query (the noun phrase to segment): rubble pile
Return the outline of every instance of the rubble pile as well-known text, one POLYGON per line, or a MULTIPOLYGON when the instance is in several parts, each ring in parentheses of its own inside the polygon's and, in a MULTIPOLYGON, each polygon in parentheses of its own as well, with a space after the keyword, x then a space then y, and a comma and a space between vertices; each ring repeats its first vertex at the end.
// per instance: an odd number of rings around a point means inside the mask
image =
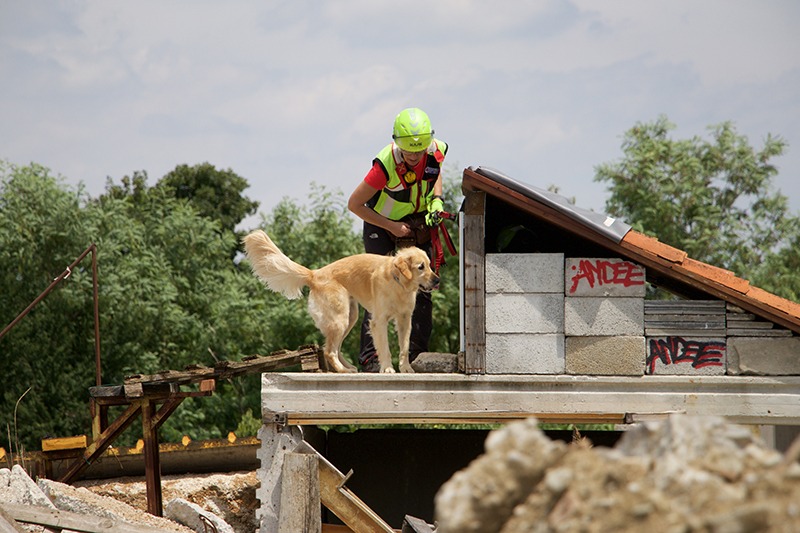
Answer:
MULTIPOLYGON (((205 530, 198 516, 201 512, 221 533, 234 530, 218 517, 179 498, 172 499, 165 505, 165 517, 156 517, 117 498, 96 494, 85 488, 73 486, 41 478, 35 483, 21 466, 15 465, 10 469, 4 468, 0 469, 0 503, 41 507, 100 518, 107 518, 124 521, 132 525, 143 526, 156 531, 187 533, 205 530)), ((41 526, 32 524, 20 524, 24 530, 31 533, 50 531, 41 526)))
POLYGON ((595 448, 583 438, 569 445, 548 440, 533 419, 513 423, 488 435, 484 453, 442 486, 436 497, 437 533, 496 533, 597 531, 634 532, 723 532, 800 531, 800 465, 790 452, 785 456, 767 447, 752 428, 729 424, 720 418, 673 415, 664 420, 640 424, 627 431, 615 448, 595 448))

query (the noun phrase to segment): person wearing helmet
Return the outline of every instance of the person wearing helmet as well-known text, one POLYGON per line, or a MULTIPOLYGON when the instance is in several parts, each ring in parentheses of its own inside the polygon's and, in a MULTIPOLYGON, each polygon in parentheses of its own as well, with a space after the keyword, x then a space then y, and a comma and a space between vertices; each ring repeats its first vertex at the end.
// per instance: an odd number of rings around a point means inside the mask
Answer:
MULTIPOLYGON (((432 252, 428 225, 434 225, 443 209, 441 168, 448 148, 446 143, 435 138, 428 115, 419 108, 408 108, 401 111, 395 118, 391 143, 382 149, 373 160, 371 169, 350 195, 348 209, 363 220, 363 240, 366 253, 385 255, 400 247, 414 245, 426 250, 430 258, 432 252)), ((416 306, 413 314, 409 353, 409 360, 413 361, 419 353, 427 351, 432 327, 432 303, 430 294, 420 291, 417 296, 416 306)), ((362 322, 359 361, 364 372, 379 372, 379 366, 375 349, 368 327, 370 316, 367 311, 362 322)))

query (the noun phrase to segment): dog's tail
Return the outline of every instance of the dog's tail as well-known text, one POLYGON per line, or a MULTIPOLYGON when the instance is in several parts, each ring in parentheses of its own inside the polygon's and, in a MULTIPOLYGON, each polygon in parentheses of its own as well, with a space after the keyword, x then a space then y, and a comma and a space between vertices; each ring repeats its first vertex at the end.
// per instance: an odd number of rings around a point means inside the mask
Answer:
POLYGON ((301 296, 303 287, 308 285, 313 274, 311 270, 289 259, 274 243, 264 231, 256 230, 244 237, 243 241, 246 255, 250 263, 253 273, 272 290, 281 293, 289 299, 295 299, 301 296))

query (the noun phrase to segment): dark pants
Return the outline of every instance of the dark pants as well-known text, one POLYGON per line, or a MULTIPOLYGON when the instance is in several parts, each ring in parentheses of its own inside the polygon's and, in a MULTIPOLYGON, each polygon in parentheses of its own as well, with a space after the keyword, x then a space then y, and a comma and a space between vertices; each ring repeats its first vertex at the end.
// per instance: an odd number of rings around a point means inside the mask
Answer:
MULTIPOLYGON (((433 307, 430 293, 419 291, 417 295, 415 308, 412 318, 412 327, 410 336, 409 361, 414 361, 419 353, 428 351, 428 347, 432 329, 432 315, 433 307)), ((384 229, 365 222, 363 226, 363 240, 366 252, 381 255, 387 255, 395 251, 395 244, 389 233, 384 229)), ((359 363, 363 366, 377 357, 372 337, 369 332, 370 313, 366 311, 364 317, 361 328, 361 345, 359 357, 359 363)), ((426 251, 430 258, 432 252, 430 242, 417 246, 426 251)))

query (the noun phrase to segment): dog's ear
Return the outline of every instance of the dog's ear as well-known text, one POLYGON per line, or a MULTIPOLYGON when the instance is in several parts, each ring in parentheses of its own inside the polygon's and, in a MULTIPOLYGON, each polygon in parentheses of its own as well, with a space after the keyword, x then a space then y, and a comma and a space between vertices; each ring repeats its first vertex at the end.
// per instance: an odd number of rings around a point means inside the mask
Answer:
POLYGON ((413 279, 413 275, 409 267, 408 263, 408 259, 404 257, 395 257, 394 262, 395 267, 399 270, 402 275, 409 281, 413 279))

